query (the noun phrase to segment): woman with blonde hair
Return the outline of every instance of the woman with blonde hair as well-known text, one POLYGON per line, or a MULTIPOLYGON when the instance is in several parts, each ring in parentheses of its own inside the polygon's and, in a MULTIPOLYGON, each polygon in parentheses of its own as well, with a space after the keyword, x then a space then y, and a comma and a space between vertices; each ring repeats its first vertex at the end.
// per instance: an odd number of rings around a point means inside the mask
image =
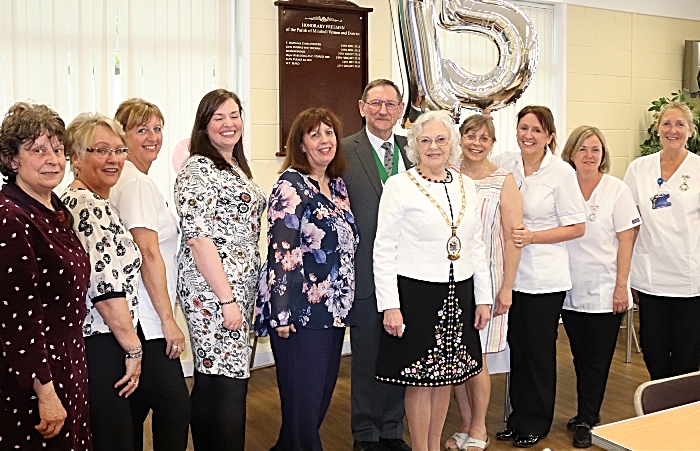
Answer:
POLYGON ((636 159, 629 165, 624 180, 629 187, 644 223, 640 228, 632 259, 631 274, 632 293, 638 297, 640 315, 640 341, 646 366, 653 380, 698 371, 700 364, 700 285, 698 275, 700 271, 700 156, 690 153, 686 146, 688 140, 697 132, 693 122, 693 112, 682 102, 671 102, 662 108, 656 125, 662 148, 660 152, 636 159))
POLYGON ((86 348, 89 383, 90 415, 95 450, 133 451, 133 433, 129 398, 139 385, 143 352, 142 343, 135 330, 139 320, 137 291, 141 254, 130 233, 109 203, 110 189, 118 182, 128 150, 123 129, 118 122, 100 114, 84 113, 77 116, 67 127, 67 141, 71 144, 67 151, 75 179, 60 197, 74 216, 73 228, 90 258, 91 272, 87 293, 87 314, 83 326, 86 348))
POLYGON ((592 446, 590 428, 600 421, 600 409, 623 315, 630 308, 632 301, 628 281, 636 230, 641 221, 628 187, 620 180, 607 174, 610 167, 610 154, 602 133, 596 127, 580 126, 571 133, 562 152, 562 159, 575 169, 579 187, 585 201, 586 229, 584 236, 567 242, 572 288, 567 293, 561 314, 569 340, 576 372, 578 405, 576 416, 569 420, 567 427, 575 432, 573 444, 577 449, 592 446))
POLYGON ((141 377, 140 388, 130 399, 134 432, 134 449, 143 449, 143 425, 149 412, 153 410, 152 421, 153 445, 155 451, 185 451, 187 444, 191 404, 179 357, 185 347, 184 335, 174 320, 173 313, 176 294, 178 227, 164 197, 148 173, 159 154, 163 143, 164 118, 158 106, 141 99, 133 98, 120 103, 114 118, 123 126, 129 150, 120 179, 111 191, 111 202, 140 249, 143 257, 138 288, 139 310, 139 323, 137 331, 144 347, 144 367, 149 369, 141 377))

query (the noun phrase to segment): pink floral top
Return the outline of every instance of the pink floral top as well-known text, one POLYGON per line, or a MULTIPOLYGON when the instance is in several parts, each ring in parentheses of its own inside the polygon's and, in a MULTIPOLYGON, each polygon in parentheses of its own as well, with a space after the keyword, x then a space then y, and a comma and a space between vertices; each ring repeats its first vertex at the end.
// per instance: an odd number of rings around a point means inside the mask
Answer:
POLYGON ((260 336, 267 336, 268 329, 293 324, 314 329, 354 326, 352 311, 355 281, 354 257, 359 241, 359 234, 351 209, 345 184, 341 177, 329 180, 331 199, 322 194, 316 181, 293 169, 287 169, 272 188, 268 208, 268 255, 260 274, 255 315, 255 331, 260 336))

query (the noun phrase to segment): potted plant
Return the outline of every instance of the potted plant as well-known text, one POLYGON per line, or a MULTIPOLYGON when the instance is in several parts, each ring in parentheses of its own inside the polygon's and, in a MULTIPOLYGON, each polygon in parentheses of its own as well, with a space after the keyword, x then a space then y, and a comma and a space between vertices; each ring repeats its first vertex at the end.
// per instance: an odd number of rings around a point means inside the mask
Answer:
POLYGON ((692 152, 696 154, 700 154, 700 135, 697 131, 700 131, 700 114, 694 110, 694 105, 686 100, 685 95, 679 91, 671 94, 672 98, 662 97, 658 100, 652 102, 652 106, 647 111, 654 111, 654 120, 648 129, 648 138, 640 146, 643 156, 655 153, 661 150, 661 145, 656 127, 660 111, 664 105, 674 101, 678 101, 687 104, 693 114, 693 122, 696 128, 696 132, 693 136, 688 139, 687 147, 692 152))

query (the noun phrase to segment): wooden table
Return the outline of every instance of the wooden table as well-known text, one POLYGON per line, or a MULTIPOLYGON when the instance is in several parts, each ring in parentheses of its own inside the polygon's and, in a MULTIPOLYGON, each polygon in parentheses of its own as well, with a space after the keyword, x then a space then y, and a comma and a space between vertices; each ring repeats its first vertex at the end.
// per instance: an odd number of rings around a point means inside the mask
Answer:
POLYGON ((593 444, 609 451, 665 451, 700 450, 700 401, 690 404, 594 428, 592 432, 592 440, 593 444))

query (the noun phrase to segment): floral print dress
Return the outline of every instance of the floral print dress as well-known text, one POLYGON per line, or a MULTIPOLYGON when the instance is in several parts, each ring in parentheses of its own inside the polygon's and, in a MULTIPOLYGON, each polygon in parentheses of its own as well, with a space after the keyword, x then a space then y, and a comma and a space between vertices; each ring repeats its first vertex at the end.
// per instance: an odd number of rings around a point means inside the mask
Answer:
POLYGON ((354 325, 352 310, 355 282, 354 255, 359 243, 359 233, 350 206, 346 186, 341 177, 329 180, 331 199, 322 194, 316 181, 293 169, 287 169, 273 187, 268 206, 268 257, 260 275, 255 316, 255 329, 258 336, 267 336, 268 329, 293 324, 314 329, 350 326, 354 325))
POLYGON ((258 246, 261 218, 265 208, 265 196, 261 189, 237 167, 227 170, 218 170, 209 158, 202 156, 192 156, 184 164, 176 180, 175 195, 182 232, 182 241, 178 256, 178 275, 177 290, 183 310, 186 316, 194 354, 195 370, 205 374, 215 374, 242 379, 250 377, 249 366, 251 351, 249 336, 260 258, 258 246), (223 328, 223 315, 220 302, 229 299, 219 300, 197 268, 191 249, 187 242, 194 238, 210 238, 216 246, 235 299, 242 313, 243 321, 241 329, 236 332, 223 328))

